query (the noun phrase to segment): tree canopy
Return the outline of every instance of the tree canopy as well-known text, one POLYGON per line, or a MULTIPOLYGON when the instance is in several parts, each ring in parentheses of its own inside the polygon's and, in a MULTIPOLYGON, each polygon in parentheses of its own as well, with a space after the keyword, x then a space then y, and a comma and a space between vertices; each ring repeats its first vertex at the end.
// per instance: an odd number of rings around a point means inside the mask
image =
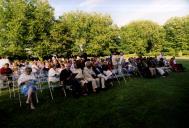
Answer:
POLYGON ((166 34, 166 41, 167 41, 166 45, 167 49, 169 49, 174 50, 177 54, 178 52, 182 54, 183 51, 188 51, 189 49, 189 16, 184 16, 186 17, 174 17, 170 19, 165 23, 164 27, 166 34))
POLYGON ((54 54, 61 56, 79 55, 82 53, 86 53, 90 55, 108 55, 113 51, 121 51, 125 53, 134 53, 144 55, 153 55, 159 52, 164 52, 168 54, 189 54, 189 16, 179 17, 174 17, 170 19, 162 26, 151 21, 146 20, 134 21, 120 28, 115 24, 113 22, 111 16, 99 13, 93 12, 73 11, 65 13, 63 15, 56 19, 54 15, 54 9, 49 5, 48 1, 40 0, 0 0, 0 56, 28 56, 32 55, 41 59, 47 56, 54 54))
POLYGON ((121 28, 121 33, 122 43, 121 45, 124 52, 140 54, 145 55, 143 54, 149 53, 153 51, 160 52, 164 43, 164 31, 162 27, 156 23, 149 21, 135 21, 121 28))

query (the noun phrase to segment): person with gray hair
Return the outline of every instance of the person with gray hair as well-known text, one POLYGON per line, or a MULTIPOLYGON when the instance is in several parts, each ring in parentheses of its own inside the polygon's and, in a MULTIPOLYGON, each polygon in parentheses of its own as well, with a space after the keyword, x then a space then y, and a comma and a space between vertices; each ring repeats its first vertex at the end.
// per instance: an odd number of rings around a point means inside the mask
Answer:
POLYGON ((94 92, 96 92, 97 87, 101 86, 100 85, 100 81, 99 78, 95 78, 94 75, 97 75, 93 72, 92 67, 92 65, 90 61, 87 61, 85 64, 85 66, 83 72, 85 80, 89 81, 87 82, 92 82, 93 93, 94 92))
POLYGON ((33 109, 35 109, 34 102, 33 104, 34 99, 32 98, 34 94, 35 96, 36 94, 37 87, 35 86, 36 82, 36 78, 35 77, 32 73, 32 68, 28 67, 27 68, 26 66, 25 71, 23 74, 22 73, 18 79, 18 85, 21 86, 21 93, 25 95, 26 97, 27 95, 27 98, 26 103, 29 104, 30 104, 30 108, 33 109))

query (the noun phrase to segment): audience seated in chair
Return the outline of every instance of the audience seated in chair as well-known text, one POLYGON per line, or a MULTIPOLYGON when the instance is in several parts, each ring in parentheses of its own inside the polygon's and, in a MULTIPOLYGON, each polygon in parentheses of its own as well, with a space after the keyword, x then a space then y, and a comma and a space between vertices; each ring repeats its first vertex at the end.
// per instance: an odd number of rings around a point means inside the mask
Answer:
POLYGON ((62 70, 60 74, 60 80, 62 84, 66 86, 67 85, 71 85, 73 93, 74 96, 78 97, 81 93, 81 88, 80 84, 75 78, 73 75, 73 73, 70 69, 71 65, 70 63, 65 63, 65 69, 62 70))
POLYGON ((18 85, 22 87, 20 87, 21 89, 21 93, 25 95, 26 97, 27 95, 27 98, 26 103, 29 104, 30 104, 30 108, 33 109, 35 109, 33 95, 37 95, 36 94, 37 87, 35 86, 36 80, 35 76, 32 73, 32 69, 30 67, 26 67, 25 70, 26 71, 22 74, 20 76, 18 79, 18 85))
POLYGON ((183 68, 182 64, 177 64, 175 57, 173 56, 170 60, 170 65, 173 71, 179 72, 184 71, 184 66, 183 68))
MULTIPOLYGON (((3 83, 8 82, 7 81, 12 79, 11 75, 12 75, 13 72, 11 68, 10 68, 8 63, 3 64, 5 65, 0 69, 1 80, 3 80, 3 83)), ((3 85, 4 85, 5 84, 3 84, 3 85)))
POLYGON ((107 74, 104 74, 101 64, 98 62, 96 62, 96 63, 92 65, 92 68, 95 74, 96 77, 97 75, 97 79, 98 77, 101 83, 101 88, 104 89, 105 87, 105 81, 109 80, 107 79, 109 78, 105 75, 107 74))
POLYGON ((94 93, 95 93, 97 88, 100 86, 99 79, 96 75, 92 69, 92 65, 90 61, 87 61, 84 68, 84 72, 83 70, 85 80, 89 81, 87 82, 92 82, 92 88, 94 93))
POLYGON ((88 92, 88 88, 87 87, 88 82, 89 81, 85 80, 83 73, 83 70, 81 69, 82 65, 80 60, 77 60, 74 67, 76 68, 73 70, 73 73, 77 74, 75 77, 76 80, 80 83, 82 90, 82 95, 85 96, 86 96, 88 92))
POLYGON ((60 72, 59 72, 57 67, 55 66, 57 65, 52 65, 48 72, 48 82, 50 82, 54 83, 59 82, 59 78, 60 72))

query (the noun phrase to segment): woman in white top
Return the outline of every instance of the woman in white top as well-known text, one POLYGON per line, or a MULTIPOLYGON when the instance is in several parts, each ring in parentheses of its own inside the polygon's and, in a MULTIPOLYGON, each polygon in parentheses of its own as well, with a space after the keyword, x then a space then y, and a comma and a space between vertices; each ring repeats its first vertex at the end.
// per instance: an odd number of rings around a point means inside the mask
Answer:
POLYGON ((86 96, 87 94, 88 88, 87 90, 87 85, 88 81, 84 79, 84 77, 83 72, 81 68, 81 64, 80 61, 76 61, 76 63, 74 67, 75 67, 74 71, 72 72, 77 74, 75 77, 76 81, 77 79, 81 85, 82 89, 82 95, 86 96))
POLYGON ((93 78, 93 73, 95 76, 95 74, 92 70, 92 65, 90 61, 87 61, 85 65, 87 66, 85 67, 84 68, 83 72, 85 80, 89 81, 87 82, 92 82, 93 93, 94 92, 96 92, 97 87, 101 86, 100 85, 100 83, 99 78, 93 78))
POLYGON ((35 62, 32 62, 31 66, 33 74, 36 76, 40 70, 38 66, 37 67, 37 62, 33 61, 35 62))
POLYGON ((60 76, 59 78, 60 72, 58 71, 58 67, 57 69, 55 65, 51 67, 48 73, 48 82, 52 82, 55 83, 60 81, 60 76))
POLYGON ((33 109, 35 109, 33 102, 32 96, 33 94, 35 95, 37 88, 35 85, 36 81, 36 79, 34 75, 32 73, 32 68, 28 67, 27 68, 26 66, 25 71, 23 74, 22 73, 18 79, 18 85, 21 86, 21 93, 22 93, 27 96, 27 98, 26 103, 29 104, 30 104, 30 108, 33 109))

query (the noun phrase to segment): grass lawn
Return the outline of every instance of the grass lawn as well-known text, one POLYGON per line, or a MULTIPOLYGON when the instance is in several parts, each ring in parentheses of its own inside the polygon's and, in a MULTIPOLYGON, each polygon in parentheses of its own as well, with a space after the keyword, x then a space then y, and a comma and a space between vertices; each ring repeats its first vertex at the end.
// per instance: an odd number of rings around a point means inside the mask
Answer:
MULTIPOLYGON (((4 91, 0 98, 0 127, 29 128, 53 128, 57 127, 64 128, 188 128, 189 126, 189 60, 179 60, 178 63, 182 63, 187 69, 186 72, 178 73, 171 73, 168 77, 164 78, 163 77, 154 79, 135 78, 127 79, 126 85, 123 81, 120 86, 115 82, 115 86, 105 91, 101 92, 77 99, 70 97, 63 97, 58 94, 55 97, 55 102, 51 101, 49 92, 38 93, 40 101, 35 111, 30 111, 25 104, 20 109, 17 97, 14 99, 9 99, 8 93, 4 91)), ((25 102, 24 98, 22 101, 25 102)))

